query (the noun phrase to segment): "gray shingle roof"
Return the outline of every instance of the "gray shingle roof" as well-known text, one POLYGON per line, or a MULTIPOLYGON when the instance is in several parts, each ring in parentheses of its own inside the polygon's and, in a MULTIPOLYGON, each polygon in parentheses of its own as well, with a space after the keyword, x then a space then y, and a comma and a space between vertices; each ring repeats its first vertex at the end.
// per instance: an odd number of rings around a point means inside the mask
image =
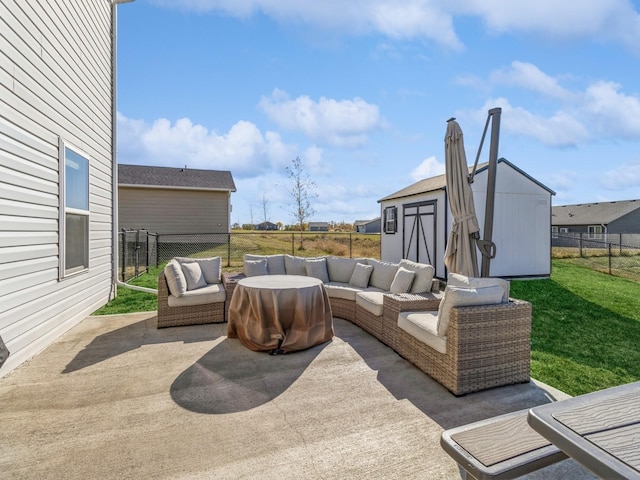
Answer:
POLYGON ((552 225, 589 225, 608 224, 640 207, 640 200, 629 200, 625 201, 603 202, 570 205, 552 206, 552 225))
POLYGON ((182 168, 147 166, 118 164, 118 181, 119 185, 137 185, 167 187, 190 188, 210 190, 224 190, 233 192, 237 191, 230 171, 209 170, 182 168))

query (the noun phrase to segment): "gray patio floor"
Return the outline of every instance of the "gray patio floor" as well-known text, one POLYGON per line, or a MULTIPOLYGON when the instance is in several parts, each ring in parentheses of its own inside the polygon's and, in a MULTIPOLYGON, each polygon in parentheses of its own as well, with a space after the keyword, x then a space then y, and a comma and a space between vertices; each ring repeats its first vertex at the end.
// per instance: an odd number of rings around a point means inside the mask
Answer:
MULTIPOLYGON (((155 329, 155 312, 120 316, 89 317, 32 360, 0 379, 0 471, 3 479, 210 479, 460 479, 457 466, 438 444, 442 429, 544 403, 563 394, 535 382, 494 389, 457 398, 354 324, 338 319, 334 321, 336 337, 330 342, 302 352, 276 357, 249 351, 238 340, 225 338, 226 324, 155 329)), ((595 478, 570 459, 526 477, 533 479, 572 479, 595 478)))

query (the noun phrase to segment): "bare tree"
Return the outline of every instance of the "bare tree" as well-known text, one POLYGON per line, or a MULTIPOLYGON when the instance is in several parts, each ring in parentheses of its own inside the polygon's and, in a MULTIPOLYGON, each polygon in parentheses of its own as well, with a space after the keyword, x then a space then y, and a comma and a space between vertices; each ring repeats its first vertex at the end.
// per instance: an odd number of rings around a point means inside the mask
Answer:
POLYGON ((287 190, 292 200, 290 206, 291 210, 290 212, 300 231, 304 230, 305 223, 315 212, 311 204, 311 199, 318 197, 314 190, 317 185, 311 178, 300 158, 296 156, 296 159, 292 161, 292 165, 286 168, 287 175, 289 179, 290 184, 287 190))
POLYGON ((263 222, 265 222, 265 223, 269 221, 268 212, 268 200, 263 192, 262 198, 262 202, 261 202, 263 213, 263 222))

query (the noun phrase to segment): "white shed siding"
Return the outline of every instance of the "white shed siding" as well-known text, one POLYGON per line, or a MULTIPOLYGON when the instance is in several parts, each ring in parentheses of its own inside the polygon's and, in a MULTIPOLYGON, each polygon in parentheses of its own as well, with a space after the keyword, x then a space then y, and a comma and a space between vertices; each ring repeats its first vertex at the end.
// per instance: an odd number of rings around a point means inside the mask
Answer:
POLYGON ((111 79, 111 6, 108 0, 37 1, 0 0, 0 171, 0 334, 12 353, 0 372, 4 374, 32 356, 108 300, 112 292, 111 244, 112 240, 111 79), (90 157, 90 224, 89 271, 58 281, 59 241, 58 213, 59 171, 59 137, 83 151, 90 157))

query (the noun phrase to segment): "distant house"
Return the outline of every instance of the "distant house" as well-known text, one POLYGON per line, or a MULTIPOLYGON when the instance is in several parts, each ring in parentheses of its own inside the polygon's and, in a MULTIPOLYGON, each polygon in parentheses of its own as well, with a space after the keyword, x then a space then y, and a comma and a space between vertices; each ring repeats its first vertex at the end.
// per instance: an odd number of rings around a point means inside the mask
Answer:
POLYGON ((3 199, 0 214, 1 235, 0 276, 0 335, 11 354, 0 370, 1 377, 38 353, 113 297, 116 291, 114 203, 117 191, 114 142, 115 116, 114 28, 116 4, 109 1, 79 0, 72 2, 39 1, 31 3, 1 0, 0 30, 2 41, 0 67, 0 146, 3 168, 0 184, 3 199))
POLYGON ((356 220, 354 223, 354 228, 357 233, 381 233, 381 219, 382 218, 378 217, 371 220, 356 220))
POLYGON ((255 225, 254 229, 256 230, 267 231, 271 231, 278 230, 278 225, 274 223, 267 221, 266 221, 259 224, 255 225))
MULTIPOLYGON (((502 157, 497 163, 493 232, 493 241, 496 245, 496 256, 490 263, 490 275, 513 278, 520 277, 548 277, 551 272, 551 197, 554 192, 502 157)), ((449 207, 445 174, 422 180, 379 200, 382 216, 381 253, 382 260, 396 262, 404 258, 434 265, 436 277, 446 278, 444 254, 453 219, 449 207)), ((488 178, 488 163, 479 164, 471 187, 482 238, 488 178)), ((478 263, 480 267, 482 257, 478 252, 478 263)))
POLYGON ((590 203, 556 206, 552 207, 552 213, 551 224, 554 237, 561 233, 587 233, 588 237, 597 238, 604 234, 640 233, 640 200, 621 201, 590 203))
POLYGON ((120 229, 142 229, 162 234, 229 233, 230 227, 231 193, 237 191, 230 171, 223 171, 119 164, 118 169, 118 192, 119 196, 118 223, 120 229))
POLYGON ((309 222, 308 231, 318 231, 325 232, 329 231, 329 223, 327 222, 309 222))

